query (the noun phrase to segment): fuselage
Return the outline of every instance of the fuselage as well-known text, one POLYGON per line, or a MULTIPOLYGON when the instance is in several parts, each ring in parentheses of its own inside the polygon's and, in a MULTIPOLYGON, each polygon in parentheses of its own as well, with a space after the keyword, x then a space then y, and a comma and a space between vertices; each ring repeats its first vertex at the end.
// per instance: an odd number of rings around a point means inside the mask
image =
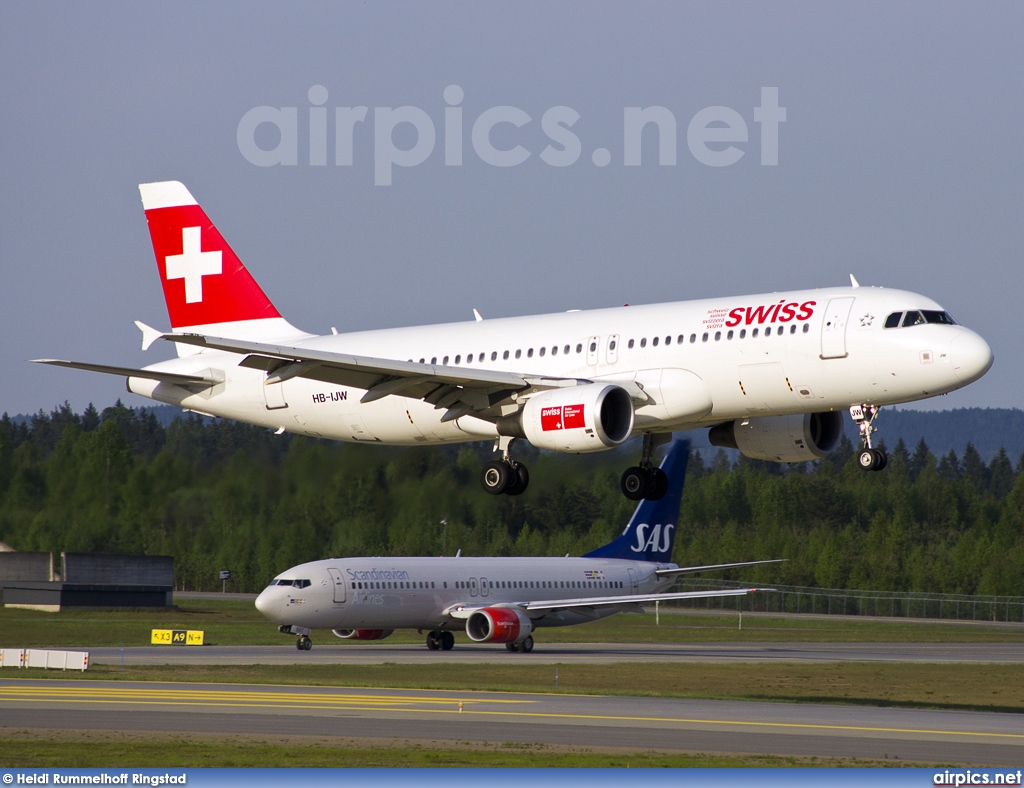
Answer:
MULTIPOLYGON (((317 629, 383 629, 458 630, 465 624, 449 614, 456 606, 511 606, 539 600, 550 601, 657 593, 666 590, 674 580, 654 574, 657 569, 674 568, 674 564, 600 558, 386 557, 326 559, 298 565, 277 576, 255 601, 258 609, 275 623, 317 629)), ((637 606, 625 604, 618 606, 556 610, 533 618, 533 627, 567 626, 594 620, 637 606)))
MULTIPOLYGON (((309 337, 289 343, 296 347, 454 367, 508 371, 529 375, 638 383, 652 400, 636 409, 633 432, 665 432, 706 426, 744 417, 842 410, 859 403, 886 405, 909 402, 950 392, 980 378, 992 364, 991 349, 979 335, 949 320, 941 306, 921 294, 881 288, 843 287, 551 314, 309 337), (886 327, 894 315, 912 313, 945 316, 913 325, 886 327)), ((234 418, 292 432, 335 439, 409 445, 477 440, 497 436, 494 424, 470 415, 442 423, 443 410, 414 397, 390 396, 361 404, 364 390, 297 377, 267 386, 265 371, 240 366, 242 355, 204 350, 146 368, 177 372, 223 375, 223 384, 201 392, 133 376, 128 382, 129 391, 206 414, 234 418)))

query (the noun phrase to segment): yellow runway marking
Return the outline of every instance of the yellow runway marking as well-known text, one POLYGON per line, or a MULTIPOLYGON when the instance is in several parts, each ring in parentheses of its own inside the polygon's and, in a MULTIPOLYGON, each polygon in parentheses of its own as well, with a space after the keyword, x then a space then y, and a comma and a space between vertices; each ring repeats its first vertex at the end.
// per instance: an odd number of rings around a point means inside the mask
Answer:
POLYGON ((525 699, 492 699, 488 698, 352 694, 348 693, 264 692, 249 690, 222 690, 77 687, 61 688, 41 686, 0 686, 0 701, 26 701, 38 703, 111 704, 129 704, 143 706, 190 706, 265 709, 291 709, 329 711, 409 711, 417 713, 463 714, 521 718, 732 726, 736 727, 926 735, 953 737, 985 737, 1024 742, 1024 734, 809 723, 660 717, 627 715, 602 715, 527 711, 510 708, 493 710, 478 708, 484 704, 496 704, 509 707, 539 702, 525 699), (458 710, 463 703, 465 710, 458 710))

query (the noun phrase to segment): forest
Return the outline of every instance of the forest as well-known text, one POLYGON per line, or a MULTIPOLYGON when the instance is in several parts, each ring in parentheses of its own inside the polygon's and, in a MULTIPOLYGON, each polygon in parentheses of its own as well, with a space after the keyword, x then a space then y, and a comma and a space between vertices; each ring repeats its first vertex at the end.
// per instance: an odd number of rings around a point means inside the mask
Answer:
MULTIPOLYGON (((488 496, 479 489, 478 474, 492 447, 488 444, 403 448, 337 443, 283 435, 236 422, 180 416, 164 427, 151 412, 118 404, 101 412, 91 406, 79 415, 67 405, 23 419, 0 418, 0 540, 14 549, 172 555, 175 559, 176 589, 219 590, 218 570, 232 570, 231 591, 258 591, 279 571, 306 560, 355 555, 577 555, 607 542, 623 528, 635 506, 619 493, 620 471, 639 457, 638 443, 598 455, 566 456, 517 445, 514 452, 531 467, 531 487, 522 497, 488 496)), ((1024 456, 1015 462, 1001 449, 987 463, 971 443, 935 457, 923 438, 916 445, 894 444, 886 471, 866 474, 856 466, 853 446, 846 440, 833 455, 814 463, 782 465, 705 452, 691 458, 675 545, 674 562, 689 565, 772 558, 790 559, 784 564, 748 570, 742 577, 753 582, 856 589, 1014 595, 1024 589, 1024 456)))

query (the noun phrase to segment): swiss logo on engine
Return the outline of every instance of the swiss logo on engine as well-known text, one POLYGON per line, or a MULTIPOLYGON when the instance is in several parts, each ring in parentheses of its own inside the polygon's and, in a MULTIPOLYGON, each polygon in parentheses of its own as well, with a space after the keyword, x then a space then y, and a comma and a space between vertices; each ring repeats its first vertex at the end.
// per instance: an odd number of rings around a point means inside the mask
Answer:
POLYGON ((584 405, 579 404, 544 408, 541 409, 541 427, 542 431, 582 428, 585 426, 584 405))

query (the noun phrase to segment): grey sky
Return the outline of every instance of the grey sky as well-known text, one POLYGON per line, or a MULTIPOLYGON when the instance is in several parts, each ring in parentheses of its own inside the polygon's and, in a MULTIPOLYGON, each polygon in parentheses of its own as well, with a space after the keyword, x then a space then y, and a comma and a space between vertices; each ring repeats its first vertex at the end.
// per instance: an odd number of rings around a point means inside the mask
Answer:
MULTIPOLYGON (((922 407, 1018 406, 1024 379, 1020 335, 1024 168, 1024 7, 1020 3, 948 4, 794 3, 246 4, 4 4, 0 13, 0 256, 4 285, 0 293, 0 411, 29 412, 68 400, 74 405, 145 402, 124 392, 120 379, 26 364, 28 357, 57 357, 129 365, 151 363, 172 352, 159 344, 143 354, 133 319, 166 328, 167 321, 137 183, 172 178, 185 182, 285 316, 305 330, 322 332, 471 319, 474 306, 486 317, 843 284, 853 272, 863 284, 911 289, 934 298, 991 343, 997 363, 983 381, 922 407), (374 186, 374 107, 424 109, 438 131, 434 151, 419 167, 395 168, 392 186, 374 186), (298 165, 259 167, 247 162, 235 141, 240 120, 251 108, 263 106, 298 108, 298 165), (725 106, 741 114, 750 134, 741 159, 729 167, 708 167, 689 153, 686 128, 695 114, 709 106, 725 106), (352 167, 334 165, 334 127, 329 124, 328 166, 309 166, 309 88, 324 85, 330 119, 336 107, 367 106, 370 114, 355 130, 352 167), (641 167, 623 166, 623 108, 656 106, 670 109, 678 123, 676 166, 659 166, 655 128, 644 131, 641 167), (474 120, 488 108, 517 106, 533 119, 521 128, 500 124, 491 135, 497 148, 521 145, 532 154, 521 166, 498 168, 480 161, 469 138, 474 120), (578 111, 579 160, 565 168, 545 164, 541 116, 555 105, 578 111), (764 87, 777 87, 788 118, 779 127, 779 165, 760 165, 760 128, 753 117, 764 87), (453 83, 463 89, 463 166, 444 165, 444 89, 453 83), (598 168, 591 157, 597 147, 610 150, 611 164, 598 168)), ((395 142, 408 147, 414 140, 408 125, 395 132, 395 142)), ((256 139, 272 148, 276 137, 263 126, 256 139)))

